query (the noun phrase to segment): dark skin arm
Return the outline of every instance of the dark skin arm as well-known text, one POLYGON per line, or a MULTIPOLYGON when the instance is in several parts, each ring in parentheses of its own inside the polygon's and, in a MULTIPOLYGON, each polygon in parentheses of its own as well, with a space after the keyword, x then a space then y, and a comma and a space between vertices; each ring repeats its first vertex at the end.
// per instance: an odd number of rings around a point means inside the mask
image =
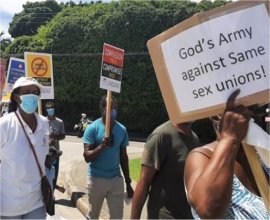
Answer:
POLYGON ((231 199, 234 170, 236 157, 242 140, 246 135, 248 128, 248 122, 250 118, 250 114, 245 106, 236 106, 235 103, 236 96, 239 94, 239 90, 238 90, 232 94, 228 100, 221 124, 221 129, 220 138, 217 142, 212 144, 211 146, 214 151, 210 159, 204 154, 196 152, 196 150, 190 153, 186 161, 185 172, 185 181, 187 189, 189 202, 196 210, 201 218, 209 218, 214 219, 223 217, 229 205, 231 199))
POLYGON ((58 135, 54 134, 50 134, 50 136, 49 137, 54 139, 63 140, 65 138, 65 134, 60 134, 58 135))
POLYGON ((128 156, 126 151, 126 147, 121 147, 120 150, 120 162, 121 166, 124 176, 126 185, 126 189, 128 197, 131 198, 133 197, 134 191, 132 187, 131 186, 131 181, 129 173, 129 161, 128 156))
POLYGON ((141 169, 140 178, 139 182, 137 184, 134 195, 133 196, 132 206, 131 215, 130 219, 140 219, 142 209, 144 205, 149 192, 149 189, 151 185, 153 179, 157 171, 155 168, 150 167, 143 165, 142 165, 141 169))
POLYGON ((56 184, 55 188, 62 193, 66 192, 65 191, 65 188, 57 185, 56 184))
POLYGON ((110 143, 109 142, 109 137, 104 137, 100 145, 96 147, 95 145, 89 144, 84 144, 84 151, 83 155, 85 160, 87 163, 95 160, 98 155, 106 148, 109 147, 110 143))

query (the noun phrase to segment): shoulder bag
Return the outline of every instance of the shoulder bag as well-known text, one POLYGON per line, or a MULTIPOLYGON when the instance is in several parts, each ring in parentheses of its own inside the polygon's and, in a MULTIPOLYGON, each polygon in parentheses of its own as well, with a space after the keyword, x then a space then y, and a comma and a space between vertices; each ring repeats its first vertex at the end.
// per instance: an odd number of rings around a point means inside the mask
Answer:
POLYGON ((55 207, 53 196, 53 191, 47 178, 46 175, 44 175, 42 171, 33 145, 30 140, 30 139, 27 134, 20 118, 15 111, 15 114, 17 117, 22 127, 28 141, 38 167, 41 178, 41 189, 44 203, 45 203, 46 208, 46 212, 51 216, 55 214, 55 210, 54 205, 55 207))

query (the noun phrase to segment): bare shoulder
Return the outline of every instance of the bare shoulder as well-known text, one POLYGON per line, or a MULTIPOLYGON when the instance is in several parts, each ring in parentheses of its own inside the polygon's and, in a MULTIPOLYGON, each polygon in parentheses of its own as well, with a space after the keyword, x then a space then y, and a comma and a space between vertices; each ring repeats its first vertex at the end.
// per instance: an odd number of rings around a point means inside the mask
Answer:
POLYGON ((189 157, 206 157, 210 159, 215 148, 217 144, 216 140, 215 142, 210 143, 201 147, 196 148, 191 151, 189 155, 189 157))

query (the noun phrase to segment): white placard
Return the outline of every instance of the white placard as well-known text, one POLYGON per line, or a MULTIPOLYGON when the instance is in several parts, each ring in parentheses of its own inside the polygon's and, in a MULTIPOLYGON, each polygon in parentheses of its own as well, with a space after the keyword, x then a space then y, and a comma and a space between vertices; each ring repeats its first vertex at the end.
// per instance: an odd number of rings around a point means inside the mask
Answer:
POLYGON ((205 108, 220 104, 226 103, 228 97, 235 89, 240 88, 241 92, 238 98, 245 97, 249 95, 269 89, 269 30, 261 27, 269 27, 269 17, 264 3, 259 5, 221 16, 193 27, 170 38, 162 43, 161 46, 169 76, 179 105, 183 114, 191 111, 205 108))

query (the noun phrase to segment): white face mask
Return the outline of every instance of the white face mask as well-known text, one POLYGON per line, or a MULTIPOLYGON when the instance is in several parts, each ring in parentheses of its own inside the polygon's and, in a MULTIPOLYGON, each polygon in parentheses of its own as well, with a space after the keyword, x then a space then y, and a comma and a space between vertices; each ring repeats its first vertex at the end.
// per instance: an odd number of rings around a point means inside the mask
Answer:
POLYGON ((26 95, 21 95, 20 98, 22 102, 21 102, 20 106, 25 113, 30 114, 34 113, 38 106, 38 101, 39 97, 37 95, 31 94, 24 94, 26 95))

